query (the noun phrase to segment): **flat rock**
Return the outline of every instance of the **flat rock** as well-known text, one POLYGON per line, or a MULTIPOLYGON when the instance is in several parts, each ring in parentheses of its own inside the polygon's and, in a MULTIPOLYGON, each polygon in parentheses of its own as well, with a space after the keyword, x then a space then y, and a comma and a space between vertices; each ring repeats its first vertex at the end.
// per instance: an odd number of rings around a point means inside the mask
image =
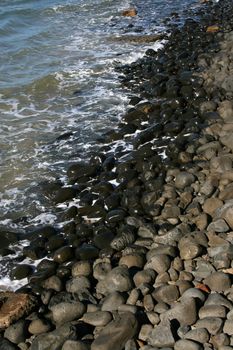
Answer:
POLYGON ((129 339, 133 338, 137 331, 138 325, 136 317, 131 313, 123 313, 117 315, 116 319, 111 322, 106 326, 102 330, 97 337, 93 342, 91 346, 91 350, 122 350, 129 339))
POLYGON ((220 305, 208 305, 201 307, 199 311, 199 318, 202 319, 206 317, 216 317, 225 318, 226 316, 226 309, 224 306, 220 305))
POLYGON ((232 320, 226 320, 224 324, 223 331, 225 333, 231 336, 233 335, 233 324, 232 320))
POLYGON ((200 344, 190 340, 180 339, 182 340, 179 340, 175 343, 174 350, 203 350, 203 346, 200 344))
POLYGON ((11 325, 6 329, 4 333, 4 337, 13 343, 16 344, 20 343, 25 341, 27 332, 26 331, 26 324, 24 320, 20 320, 15 323, 11 325))
POLYGON ((163 348, 166 347, 173 347, 175 343, 175 340, 173 335, 172 328, 170 322, 166 321, 167 322, 161 323, 158 325, 152 330, 151 331, 147 339, 149 344, 155 347, 163 348))
POLYGON ((196 322, 195 327, 196 328, 206 328, 208 332, 212 335, 216 335, 218 333, 222 330, 224 321, 220 318, 214 317, 205 317, 207 318, 200 319, 196 322))
POLYGON ((28 314, 36 304, 36 299, 32 296, 28 294, 8 292, 0 292, 0 302, 2 302, 2 304, 0 310, 0 329, 3 329, 8 327, 14 322, 15 322, 22 317, 28 314))
POLYGON ((14 344, 8 340, 3 338, 0 338, 0 350, 19 350, 19 347, 14 344))
POLYGON ((170 320, 175 319, 179 322, 181 326, 185 326, 194 324, 197 320, 197 311, 196 302, 194 298, 186 298, 180 302, 176 303, 174 307, 160 315, 162 321, 170 320))
POLYGON ((222 292, 230 288, 231 286, 231 281, 230 276, 222 272, 214 272, 204 280, 204 282, 211 290, 212 291, 218 292, 222 292))
POLYGON ((208 342, 210 337, 208 331, 204 328, 200 328, 196 329, 193 329, 189 331, 184 335, 184 339, 187 339, 199 342, 203 344, 208 342))

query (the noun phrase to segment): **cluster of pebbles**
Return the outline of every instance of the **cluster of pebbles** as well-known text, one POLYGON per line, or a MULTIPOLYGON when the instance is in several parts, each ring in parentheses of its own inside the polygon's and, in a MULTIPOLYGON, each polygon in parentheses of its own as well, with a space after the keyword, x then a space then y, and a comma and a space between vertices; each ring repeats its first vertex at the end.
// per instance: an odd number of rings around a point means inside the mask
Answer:
POLYGON ((74 197, 80 201, 78 206, 69 206, 61 218, 65 223, 60 231, 50 226, 41 227, 29 233, 30 245, 24 249, 24 256, 35 260, 43 257, 34 272, 29 265, 19 264, 11 272, 12 278, 29 277, 29 284, 15 293, 1 294, 0 324, 1 330, 0 349, 63 350, 208 350, 213 349, 224 350, 233 349, 233 124, 233 104, 231 100, 233 92, 233 2, 227 0, 214 4, 205 4, 196 14, 196 20, 188 18, 182 28, 174 29, 163 49, 158 52, 149 49, 144 58, 129 66, 121 67, 125 74, 122 81, 136 92, 131 101, 134 106, 127 112, 118 128, 104 136, 111 141, 123 139, 132 141, 133 151, 127 152, 119 147, 113 151, 106 146, 87 163, 76 163, 68 169, 69 186, 54 184, 50 190, 54 201, 68 203, 74 197), (17 298, 25 303, 17 307, 17 298))

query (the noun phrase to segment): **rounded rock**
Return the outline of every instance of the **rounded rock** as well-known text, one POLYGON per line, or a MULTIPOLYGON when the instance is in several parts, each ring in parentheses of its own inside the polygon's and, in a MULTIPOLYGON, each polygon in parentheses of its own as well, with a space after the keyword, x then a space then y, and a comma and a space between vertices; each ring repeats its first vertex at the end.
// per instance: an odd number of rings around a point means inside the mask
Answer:
POLYGON ((72 321, 76 319, 79 319, 84 313, 86 308, 85 308, 84 304, 78 301, 74 302, 76 303, 62 302, 57 304, 51 307, 52 315, 54 320, 56 324, 62 324, 66 322, 72 321))
POLYGON ((195 176, 187 172, 181 172, 178 174, 177 175, 175 180, 175 184, 176 188, 180 189, 184 189, 186 187, 191 185, 195 180, 195 176))
POLYGON ((73 253, 73 249, 69 246, 64 246, 55 251, 53 258, 54 261, 61 264, 72 259, 74 254, 73 253))
POLYGON ((51 325, 49 321, 44 319, 34 319, 29 325, 28 330, 31 334, 36 335, 48 332, 51 330, 51 325))

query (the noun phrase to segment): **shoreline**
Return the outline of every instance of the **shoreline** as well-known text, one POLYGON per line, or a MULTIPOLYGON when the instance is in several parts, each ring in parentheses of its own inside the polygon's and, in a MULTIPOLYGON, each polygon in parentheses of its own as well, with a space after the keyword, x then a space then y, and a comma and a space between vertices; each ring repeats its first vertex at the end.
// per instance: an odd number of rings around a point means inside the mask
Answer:
POLYGON ((24 249, 24 256, 37 260, 47 252, 50 259, 43 259, 33 273, 28 265, 19 265, 11 273, 12 278, 29 277, 29 285, 19 289, 16 293, 1 293, 0 325, 3 330, 0 346, 6 346, 10 349, 115 350, 131 350, 182 349, 207 350, 211 349, 228 350, 233 346, 232 310, 233 306, 232 282, 233 178, 233 151, 232 124, 233 113, 231 75, 231 49, 233 24, 231 17, 233 6, 229 0, 214 5, 206 4, 199 11, 199 21, 188 18, 183 27, 173 31, 164 47, 157 52, 148 49, 145 58, 122 68, 124 75, 122 82, 132 89, 134 96, 131 100, 132 107, 126 112, 118 129, 104 136, 110 141, 127 138, 132 142, 133 150, 126 153, 119 148, 107 154, 108 146, 92 157, 89 163, 77 163, 68 169, 69 184, 54 193, 54 202, 61 203, 80 197, 79 208, 72 206, 63 214, 62 219, 67 222, 59 232, 49 225, 28 233, 30 245, 24 249), (12 313, 8 306, 13 301, 16 306, 12 313))

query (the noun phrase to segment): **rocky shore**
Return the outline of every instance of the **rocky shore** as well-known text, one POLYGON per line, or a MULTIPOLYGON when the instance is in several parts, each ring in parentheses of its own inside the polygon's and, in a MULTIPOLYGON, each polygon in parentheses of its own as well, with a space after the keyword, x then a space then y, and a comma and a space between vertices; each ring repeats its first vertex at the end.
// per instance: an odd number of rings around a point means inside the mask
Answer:
MULTIPOLYGON (((145 57, 132 65, 121 67, 122 83, 132 89, 131 107, 124 116, 118 128, 104 136, 104 142, 113 143, 105 146, 86 163, 73 164, 68 170, 69 185, 63 186, 59 182, 50 186, 47 194, 57 203, 67 203, 67 210, 61 215, 62 229, 46 226, 32 230, 26 234, 31 243, 23 250, 23 256, 33 260, 42 259, 34 272, 28 264, 16 264, 11 273, 12 280, 28 277, 29 284, 15 292, 0 292, 0 350, 123 350, 208 350, 213 349, 224 350, 233 349, 233 123, 233 48, 233 1, 221 1, 216 4, 206 3, 180 28, 173 28, 168 40, 163 49, 156 52, 151 49, 147 51, 145 57), (113 151, 113 145, 119 139, 132 145, 132 151, 125 151, 119 142, 113 151), (68 205, 74 197, 78 202, 78 206, 68 205)), ((18 239, 17 235, 5 231, 1 254, 10 253, 8 244, 18 239)))

